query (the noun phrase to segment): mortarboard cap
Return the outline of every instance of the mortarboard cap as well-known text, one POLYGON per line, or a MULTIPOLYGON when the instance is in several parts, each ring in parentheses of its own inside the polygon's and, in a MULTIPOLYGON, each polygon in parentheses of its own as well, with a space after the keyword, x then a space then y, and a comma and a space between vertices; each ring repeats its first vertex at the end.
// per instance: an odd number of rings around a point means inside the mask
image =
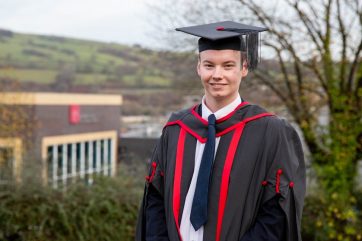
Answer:
POLYGON ((259 27, 248 25, 243 24, 231 21, 222 21, 224 22, 219 22, 201 25, 180 28, 176 28, 176 30, 189 34, 200 37, 198 44, 199 52, 212 49, 213 50, 221 50, 228 49, 241 51, 246 53, 246 59, 248 64, 248 68, 252 70, 256 68, 259 61, 259 50, 260 44, 259 37, 259 33, 267 30, 267 28, 259 27))

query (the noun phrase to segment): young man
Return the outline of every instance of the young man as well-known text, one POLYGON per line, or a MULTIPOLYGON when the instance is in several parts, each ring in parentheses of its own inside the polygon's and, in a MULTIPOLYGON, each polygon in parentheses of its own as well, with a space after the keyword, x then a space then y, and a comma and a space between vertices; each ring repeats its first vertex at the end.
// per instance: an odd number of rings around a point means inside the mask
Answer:
POLYGON ((282 241, 301 241, 300 225, 305 189, 305 168, 301 143, 295 130, 286 122, 260 108, 241 99, 238 92, 241 80, 248 74, 248 70, 255 68, 258 61, 258 34, 265 29, 228 21, 224 22, 176 29, 199 37, 199 59, 197 68, 205 93, 201 103, 193 108, 174 113, 165 127, 152 157, 150 171, 146 184, 143 202, 140 211, 136 237, 137 241, 282 241))

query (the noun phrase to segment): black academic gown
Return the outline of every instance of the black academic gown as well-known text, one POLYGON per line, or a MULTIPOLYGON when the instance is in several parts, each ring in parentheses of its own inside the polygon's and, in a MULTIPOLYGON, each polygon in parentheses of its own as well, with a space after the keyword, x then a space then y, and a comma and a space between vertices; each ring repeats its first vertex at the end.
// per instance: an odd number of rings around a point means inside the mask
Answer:
MULTIPOLYGON (((289 241, 301 241, 300 223, 305 191, 305 168, 301 143, 295 130, 286 122, 268 113, 260 107, 243 102, 231 114, 217 121, 216 129, 217 135, 221 137, 215 158, 209 190, 208 222, 204 225, 204 241, 240 241, 254 225, 262 207, 277 197, 278 202, 286 217, 285 232, 285 238, 289 241)), ((160 216, 160 221, 165 222, 167 227, 168 239, 172 241, 181 241, 179 229, 183 207, 193 173, 196 141, 206 142, 207 130, 207 123, 198 114, 195 108, 174 113, 165 127, 151 160, 151 166, 145 189, 144 199, 140 211, 136 237, 137 241, 145 241, 147 196, 150 183, 154 187, 164 200, 164 221, 160 216)))

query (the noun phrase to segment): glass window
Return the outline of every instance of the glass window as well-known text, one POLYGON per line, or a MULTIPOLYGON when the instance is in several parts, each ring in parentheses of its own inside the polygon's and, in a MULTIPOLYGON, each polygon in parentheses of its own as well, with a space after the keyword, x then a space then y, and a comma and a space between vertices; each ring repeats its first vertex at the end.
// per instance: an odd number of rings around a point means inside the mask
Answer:
POLYGON ((96 169, 96 163, 97 155, 96 157, 97 150, 96 141, 92 141, 93 149, 92 148, 93 152, 93 169, 96 169))
POLYGON ((56 156, 58 161, 57 168, 57 176, 61 176, 62 174, 63 159, 62 161, 63 146, 62 145, 58 145, 57 148, 57 154, 56 156))
POLYGON ((13 180, 13 167, 14 157, 13 148, 8 148, 0 147, 0 186, 8 184, 13 180))
POLYGON ((81 162, 80 164, 81 158, 81 143, 76 143, 76 154, 75 152, 76 156, 76 172, 79 173, 80 171, 81 162))
POLYGON ((65 155, 65 157, 67 161, 67 174, 71 174, 72 172, 72 144, 68 144, 66 145, 67 151, 65 155))
POLYGON ((60 144, 47 147, 47 153, 48 175, 49 183, 52 183, 54 188, 58 187, 59 183, 67 184, 70 180, 68 179, 76 180, 76 178, 84 179, 90 185, 93 181, 93 173, 101 173, 104 175, 111 175, 111 169, 114 159, 112 151, 112 138, 105 139, 93 140, 81 142, 60 144))
POLYGON ((87 140, 85 143, 85 148, 84 146, 85 150, 83 151, 85 151, 84 155, 85 161, 85 170, 87 171, 89 169, 89 165, 87 159, 88 161, 89 155, 89 143, 87 140))

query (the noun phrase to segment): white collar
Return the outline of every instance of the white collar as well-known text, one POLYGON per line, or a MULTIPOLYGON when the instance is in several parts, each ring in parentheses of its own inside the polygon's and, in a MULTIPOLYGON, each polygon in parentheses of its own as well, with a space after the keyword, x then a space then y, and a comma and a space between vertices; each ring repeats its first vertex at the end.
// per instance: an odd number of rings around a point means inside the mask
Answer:
POLYGON ((240 95, 238 95, 236 99, 229 104, 222 108, 218 110, 214 113, 206 106, 205 101, 205 96, 203 96, 202 101, 202 118, 206 120, 208 120, 208 116, 212 114, 214 114, 216 118, 217 119, 218 119, 222 118, 230 113, 235 110, 235 109, 242 101, 240 95))

